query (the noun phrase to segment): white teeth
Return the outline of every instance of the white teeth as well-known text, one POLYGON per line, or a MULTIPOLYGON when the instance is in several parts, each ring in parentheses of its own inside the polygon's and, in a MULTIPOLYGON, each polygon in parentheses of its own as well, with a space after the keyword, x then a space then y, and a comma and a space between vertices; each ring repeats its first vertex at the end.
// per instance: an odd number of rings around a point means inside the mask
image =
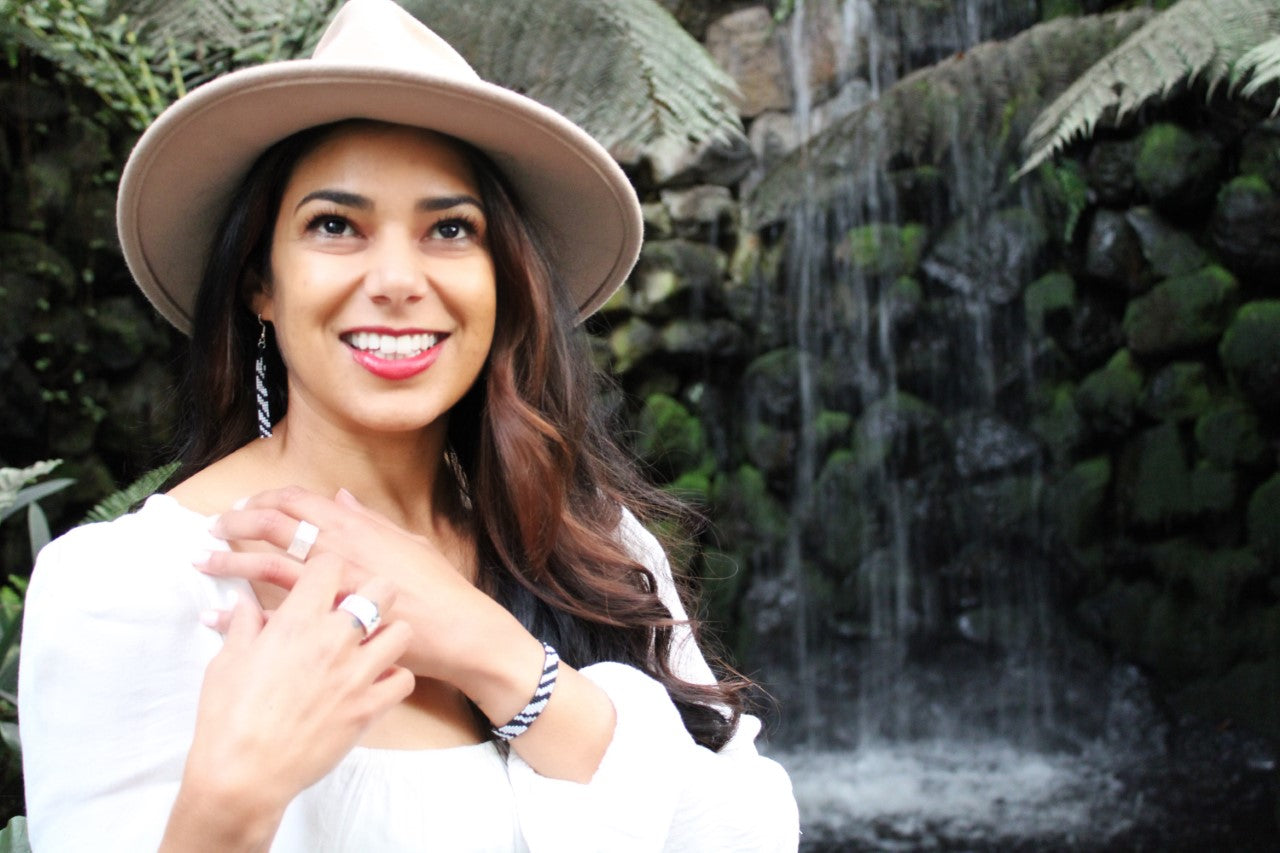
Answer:
POLYGON ((440 335, 428 333, 420 333, 400 335, 391 335, 366 332, 356 332, 344 335, 343 340, 353 348, 372 353, 381 358, 391 360, 415 356, 436 345, 440 339, 440 335))

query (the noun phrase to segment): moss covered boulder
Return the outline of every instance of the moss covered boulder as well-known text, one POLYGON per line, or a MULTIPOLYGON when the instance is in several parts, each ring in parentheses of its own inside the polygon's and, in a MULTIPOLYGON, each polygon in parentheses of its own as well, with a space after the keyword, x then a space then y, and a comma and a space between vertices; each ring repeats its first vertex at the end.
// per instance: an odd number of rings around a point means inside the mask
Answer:
POLYGON ((1196 361, 1179 361, 1165 365, 1153 374, 1145 387, 1141 403, 1141 409, 1155 420, 1193 421, 1208 410, 1212 399, 1213 393, 1208 369, 1204 363, 1196 361))
POLYGON ((1196 209, 1211 199, 1220 173, 1222 154, 1221 146, 1206 133, 1194 133, 1173 123, 1161 122, 1148 127, 1139 138, 1134 170, 1137 184, 1156 207, 1177 218, 1184 218, 1195 213, 1196 209))
POLYGON ((1273 476, 1257 488, 1249 499, 1247 511, 1247 528, 1250 548, 1274 567, 1280 566, 1280 473, 1273 476))
POLYGON ((923 225, 912 223, 904 225, 873 223, 851 229, 844 246, 837 250, 837 255, 849 263, 857 273, 868 276, 893 278, 912 274, 918 265, 928 237, 927 231, 923 225))
POLYGON ((1112 464, 1108 456, 1098 456, 1078 463, 1054 484, 1049 497, 1049 504, 1056 523, 1055 528, 1066 543, 1079 548, 1099 538, 1105 529, 1107 499, 1112 479, 1112 464))
MULTIPOLYGON (((1255 175, 1242 175, 1229 182, 1219 191, 1211 223, 1210 232, 1215 246, 1231 268, 1246 274, 1270 275, 1280 271, 1280 196, 1263 177, 1255 175)), ((1279 290, 1270 281, 1272 293, 1279 290)))
POLYGON ((1081 417, 1089 427, 1098 432, 1109 434, 1126 432, 1132 424, 1142 393, 1143 377, 1128 350, 1120 350, 1101 368, 1088 375, 1082 380, 1075 393, 1075 406, 1081 417))
POLYGON ((701 467, 706 460, 707 450, 705 435, 701 422, 674 398, 663 394, 653 394, 648 397, 638 417, 634 450, 640 458, 664 474, 667 481, 684 472, 701 467))
POLYGON ((1076 304, 1076 283, 1070 275, 1060 271, 1047 274, 1028 285, 1023 298, 1024 310, 1028 329, 1035 335, 1055 332, 1069 327, 1076 304))
POLYGON ((1280 300, 1263 300, 1245 304, 1238 310, 1222 338, 1219 348, 1221 361, 1232 381, 1252 405, 1270 414, 1280 413, 1280 300))
POLYGON ((1265 462, 1268 456, 1268 447, 1262 436, 1259 419, 1253 409, 1240 399, 1233 397, 1227 397, 1216 401, 1196 419, 1194 433, 1200 454, 1212 463, 1224 469, 1229 469, 1237 465, 1255 466, 1265 462))
POLYGON ((1222 267, 1210 266, 1191 274, 1168 279, 1155 287, 1147 294, 1131 300, 1124 314, 1123 327, 1129 348, 1136 354, 1161 354, 1175 352, 1216 342, 1229 322, 1238 304, 1239 286, 1234 276, 1222 267))
POLYGON ((1166 530, 1177 524, 1193 518, 1226 514, 1234 508, 1237 491, 1235 473, 1204 464, 1191 465, 1177 423, 1167 422, 1139 434, 1127 443, 1122 453, 1117 478, 1118 493, 1128 524, 1137 528, 1166 530))

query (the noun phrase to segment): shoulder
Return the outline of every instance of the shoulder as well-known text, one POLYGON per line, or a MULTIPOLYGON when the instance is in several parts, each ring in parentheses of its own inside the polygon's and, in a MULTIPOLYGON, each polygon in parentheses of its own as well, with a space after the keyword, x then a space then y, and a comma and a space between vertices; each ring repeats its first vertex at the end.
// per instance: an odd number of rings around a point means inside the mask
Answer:
POLYGON ((152 609, 167 613, 182 604, 207 608, 213 582, 194 569, 191 561, 198 550, 218 548, 217 541, 207 532, 205 518, 188 510, 167 496, 153 496, 140 510, 110 522, 91 524, 73 529, 47 545, 38 555, 26 599, 26 620, 40 621, 46 609, 54 609, 65 618, 72 610, 84 614, 137 615, 152 609))

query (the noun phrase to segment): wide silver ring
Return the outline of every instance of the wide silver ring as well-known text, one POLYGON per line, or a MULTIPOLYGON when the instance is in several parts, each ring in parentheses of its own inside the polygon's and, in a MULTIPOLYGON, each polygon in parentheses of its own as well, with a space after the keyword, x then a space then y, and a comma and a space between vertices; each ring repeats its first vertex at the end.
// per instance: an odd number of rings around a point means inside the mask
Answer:
POLYGON ((381 617, 379 609, 376 603, 366 597, 356 594, 350 594, 345 597, 336 609, 347 612, 353 619, 357 627, 363 628, 365 640, 372 635, 380 623, 381 617))
POLYGON ((305 561, 317 539, 319 531, 318 527, 302 519, 299 523, 292 540, 286 550, 288 555, 299 561, 305 561))

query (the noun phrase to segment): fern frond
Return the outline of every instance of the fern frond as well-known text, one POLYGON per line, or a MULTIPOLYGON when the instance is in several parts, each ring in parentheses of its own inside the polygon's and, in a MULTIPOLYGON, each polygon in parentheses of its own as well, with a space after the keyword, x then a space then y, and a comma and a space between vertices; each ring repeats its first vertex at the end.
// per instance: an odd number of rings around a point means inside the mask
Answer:
MULTIPOLYGON (((1241 81, 1248 79, 1247 83, 1240 88, 1240 93, 1244 98, 1252 97, 1269 84, 1280 79, 1280 35, 1254 47, 1240 59, 1233 72, 1233 85, 1238 85, 1241 81)), ((1280 111, 1280 98, 1273 109, 1273 114, 1280 111)))
POLYGON ((1151 18, 1147 10, 1133 10, 1077 19, 1059 18, 1035 26, 1005 41, 985 43, 904 77, 875 101, 836 123, 774 166, 752 193, 747 202, 747 220, 756 225, 777 221, 796 204, 814 201, 813 192, 859 198, 874 197, 887 163, 895 162, 918 166, 941 166, 959 149, 982 155, 964 159, 982 168, 983 175, 965 174, 965 181, 982 180, 994 196, 1017 157, 1017 144, 1039 108, 1068 87, 1073 79, 1151 18))
POLYGON ((80 523, 84 524, 113 520, 131 511, 134 506, 152 494, 177 470, 179 462, 173 462, 150 470, 124 488, 106 497, 92 508, 80 523))
POLYGON ((461 3, 438 0, 405 0, 404 7, 456 47, 481 75, 560 110, 610 148, 642 149, 670 142, 691 146, 703 141, 742 137, 742 128, 732 100, 737 88, 732 80, 656 0, 509 0, 505 2, 461 3))
POLYGON ((1039 115, 1022 144, 1027 155, 1017 175, 1025 174, 1078 138, 1089 137, 1100 123, 1118 124, 1142 106, 1198 79, 1207 83, 1210 92, 1232 77, 1233 68, 1259 42, 1280 34, 1280 4, 1273 0, 1183 0, 1156 16, 1086 72, 1039 115))

